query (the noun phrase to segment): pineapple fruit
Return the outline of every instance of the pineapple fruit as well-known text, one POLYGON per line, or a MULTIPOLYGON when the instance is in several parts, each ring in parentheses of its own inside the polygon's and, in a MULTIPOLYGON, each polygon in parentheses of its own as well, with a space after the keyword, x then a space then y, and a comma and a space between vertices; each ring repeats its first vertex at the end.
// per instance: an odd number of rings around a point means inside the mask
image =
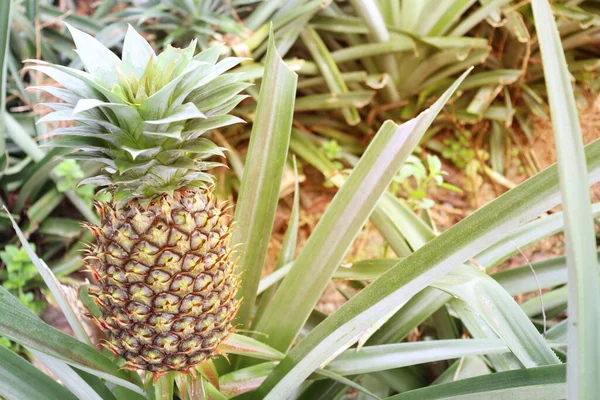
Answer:
POLYGON ((78 121, 76 126, 54 130, 50 146, 71 148, 75 151, 67 157, 82 160, 94 160, 105 164, 102 173, 83 182, 103 186, 111 201, 95 203, 101 218, 100 226, 89 226, 98 242, 90 246, 85 262, 97 279, 99 288, 89 291, 102 312, 98 322, 107 334, 106 347, 125 360, 124 368, 150 371, 156 376, 170 371, 193 372, 194 366, 216 354, 218 345, 232 333, 232 320, 239 306, 235 296, 239 281, 229 247, 230 221, 224 207, 216 202, 212 192, 213 177, 207 171, 221 164, 208 160, 215 155, 222 155, 222 149, 202 136, 208 130, 241 122, 240 118, 227 114, 245 97, 239 93, 248 86, 237 74, 226 72, 242 60, 238 58, 227 58, 218 62, 220 47, 212 47, 194 56, 196 42, 184 49, 169 48, 156 56, 151 46, 130 26, 125 37, 121 59, 91 36, 68 25, 86 72, 33 59, 29 68, 44 73, 64 87, 46 86, 36 88, 48 92, 64 102, 45 104, 55 110, 41 119, 47 121, 78 121))

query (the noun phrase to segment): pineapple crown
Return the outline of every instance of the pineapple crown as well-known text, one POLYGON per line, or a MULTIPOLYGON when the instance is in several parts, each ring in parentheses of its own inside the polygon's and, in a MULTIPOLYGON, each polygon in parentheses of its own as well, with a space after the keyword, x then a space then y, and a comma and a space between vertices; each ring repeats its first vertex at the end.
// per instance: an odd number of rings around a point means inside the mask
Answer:
POLYGON ((98 161, 105 164, 100 175, 83 180, 80 184, 92 184, 109 187, 115 201, 141 200, 148 201, 159 195, 168 194, 185 187, 204 187, 213 184, 213 176, 205 171, 223 164, 207 160, 214 155, 223 156, 223 149, 201 135, 209 130, 245 121, 228 113, 245 97, 239 93, 250 85, 242 80, 240 74, 226 72, 240 63, 244 58, 228 57, 218 62, 221 46, 214 46, 194 56, 196 40, 184 49, 169 47, 157 56, 151 46, 136 30, 129 26, 124 41, 121 59, 92 36, 67 25, 76 45, 76 49, 85 71, 36 60, 26 60, 32 64, 26 68, 42 72, 64 87, 40 86, 31 88, 47 92, 64 102, 43 104, 54 110, 39 121, 75 121, 80 123, 73 127, 54 129, 49 146, 70 148, 75 151, 67 158, 98 161))

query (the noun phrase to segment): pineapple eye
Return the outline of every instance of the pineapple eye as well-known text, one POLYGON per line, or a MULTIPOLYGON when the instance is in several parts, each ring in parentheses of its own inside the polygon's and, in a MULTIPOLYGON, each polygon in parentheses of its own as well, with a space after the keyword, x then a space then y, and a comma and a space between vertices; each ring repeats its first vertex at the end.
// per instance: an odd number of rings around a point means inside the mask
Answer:
POLYGON ((137 249, 141 252, 150 255, 155 254, 160 250, 156 247, 145 241, 143 241, 138 245, 137 249))
POLYGON ((116 258, 118 258, 122 259, 127 257, 127 254, 123 248, 122 248, 118 245, 112 242, 108 249, 109 254, 116 258))
POLYGON ((139 342, 134 336, 129 333, 125 331, 124 330, 121 334, 120 338, 125 347, 128 351, 137 351, 142 346, 139 342))
POLYGON ((159 350, 151 348, 146 347, 139 353, 149 362, 157 362, 161 361, 164 357, 164 353, 159 350))
POLYGON ((146 325, 142 324, 136 324, 132 329, 137 336, 146 339, 150 338, 155 335, 155 331, 151 328, 146 325))
POLYGON ((111 287, 109 290, 113 300, 118 301, 124 301, 128 299, 128 297, 127 293, 123 290, 115 287, 111 287))
POLYGON ((202 273, 196 279, 194 285, 194 291, 197 292, 205 291, 212 281, 211 277, 209 275, 202 273))
POLYGON ((193 250, 195 250, 201 247, 207 240, 207 236, 202 233, 198 231, 194 231, 192 235, 190 246, 193 250))
POLYGON ((163 332, 168 331, 171 326, 174 323, 172 322, 174 317, 172 314, 164 313, 156 314, 151 316, 148 320, 148 324, 149 324, 155 329, 159 332, 163 332))
POLYGON ((193 280, 192 278, 186 275, 179 275, 174 278, 174 279, 170 287, 171 290, 175 291, 179 291, 187 289, 192 284, 193 280))
POLYGON ((130 286, 129 291, 130 294, 133 299, 144 303, 148 302, 149 299, 153 294, 152 290, 144 285, 139 283, 130 286))
POLYGON ((193 326, 196 320, 192 317, 184 317, 179 319, 173 324, 172 329, 173 332, 181 333, 186 331, 191 332, 189 331, 193 332, 193 326))
POLYGON ((140 263, 133 261, 126 264, 125 269, 127 273, 140 274, 146 274, 148 271, 149 269, 150 268, 140 263))
POLYGON ((213 267, 217 261, 217 255, 213 253, 210 253, 204 258, 205 270, 208 270, 206 271, 213 269, 210 267, 213 267))
POLYGON ((220 339, 221 338, 217 335, 213 335, 203 341, 203 349, 209 349, 216 345, 220 339))
POLYGON ((179 339, 177 335, 170 333, 165 333, 160 335, 155 338, 154 343, 157 346, 167 348, 167 347, 172 349, 170 350, 174 350, 173 347, 176 347, 179 341, 179 339))
POLYGON ((208 219, 208 214, 205 212, 199 212, 194 214, 195 224, 196 222, 197 227, 203 227, 205 226, 208 219))
POLYGON ((153 270, 147 280, 147 282, 151 284, 158 283, 165 283, 172 277, 167 272, 160 270, 153 270))
POLYGON ((187 358, 185 355, 173 355, 166 358, 165 357, 164 363, 168 365, 172 368, 176 370, 183 368, 186 364, 187 358))
POLYGON ((195 326, 195 331, 198 333, 204 333, 211 329, 215 323, 215 317, 210 314, 205 317, 205 318, 198 321, 195 326))
POLYGON ((181 351, 185 352, 188 351, 192 350, 197 349, 201 346, 202 341, 201 337, 197 336, 191 336, 191 337, 182 342, 180 346, 181 351))
POLYGON ((180 225, 185 223, 185 215, 182 213, 173 213, 172 217, 174 222, 176 225, 180 225))
POLYGON ((203 307, 203 311, 206 312, 210 312, 220 304, 219 297, 216 293, 212 293, 204 302, 203 307))
POLYGON ((187 272, 193 270, 198 264, 200 260, 200 257, 196 255, 192 254, 188 254, 185 258, 183 264, 183 270, 187 272))
POLYGON ((179 302, 179 297, 169 293, 162 293, 154 299, 154 304, 155 308, 162 310, 167 309, 176 304, 179 302))

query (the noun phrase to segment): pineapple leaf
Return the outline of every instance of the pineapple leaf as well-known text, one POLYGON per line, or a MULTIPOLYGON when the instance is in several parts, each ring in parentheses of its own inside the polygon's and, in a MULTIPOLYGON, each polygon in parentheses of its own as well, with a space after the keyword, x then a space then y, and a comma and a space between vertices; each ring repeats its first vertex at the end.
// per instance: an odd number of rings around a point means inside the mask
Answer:
POLYGON ((182 133, 186 136, 186 139, 191 139, 196 138, 201 135, 210 130, 220 128, 231 125, 241 123, 245 123, 245 121, 238 117, 230 115, 223 115, 219 116, 215 116, 209 119, 196 119, 191 121, 187 123, 182 133))
POLYGON ((78 185, 79 186, 86 185, 91 184, 89 185, 106 186, 111 185, 113 182, 111 178, 109 176, 105 175, 99 175, 91 177, 82 180, 78 185))
POLYGON ((243 61, 248 60, 248 58, 236 57, 229 57, 219 62, 205 75, 196 83, 197 88, 207 84, 212 81, 220 75, 241 63, 243 61))
POLYGON ((123 46, 123 50, 122 54, 123 64, 131 70, 138 79, 141 78, 149 62, 155 55, 154 51, 150 45, 129 23, 123 46))
POLYGON ((194 103, 199 110, 210 110, 226 102, 243 90, 251 86, 251 83, 243 82, 231 82, 229 74, 219 77, 224 79, 220 82, 215 82, 205 86, 197 97, 197 101, 194 97, 190 97, 190 101, 194 103))
POLYGON ((193 59, 197 61, 211 63, 209 64, 214 64, 217 62, 221 52, 223 48, 223 44, 219 44, 212 46, 196 55, 193 59))
POLYGON ((137 392, 143 394, 143 390, 128 380, 127 374, 119 370, 119 367, 92 347, 82 343, 71 337, 46 324, 42 321, 0 285, 0 333, 23 345, 64 361, 72 365, 137 392))
POLYGON ((227 114, 233 110, 240 102, 249 97, 248 95, 236 95, 222 104, 212 109, 205 112, 206 117, 213 117, 227 114))
POLYGON ((43 146, 48 147, 58 147, 81 148, 86 149, 97 150, 101 151, 106 154, 112 154, 112 150, 110 150, 112 146, 107 140, 97 137, 71 136, 64 136, 54 139, 43 146))
POLYGON ((9 399, 36 399, 59 400, 75 400, 78 398, 64 387, 48 376, 39 370, 23 358, 2 345, 0 345, 0 357, 3 361, 0 364, 0 395, 9 399))
POLYGON ((355 238, 405 160, 410 155, 437 115, 470 70, 462 75, 432 106, 417 117, 399 126, 390 121, 384 123, 352 172, 348 179, 337 193, 331 204, 322 217, 275 294, 272 301, 267 307, 256 330, 268 335, 267 343, 281 351, 287 350, 308 318, 331 277, 355 238), (276 321, 284 315, 288 321, 284 329, 276 321), (295 282, 304 282, 306 286, 300 287, 295 282), (290 300, 302 296, 302 301, 290 300))
MULTIPOLYGON (((63 383, 78 399, 101 400, 116 400, 116 399, 109 390, 108 393, 110 393, 111 397, 103 399, 83 378, 66 363, 64 361, 58 360, 45 354, 32 349, 31 353, 63 383)), ((104 386, 101 381, 99 381, 97 377, 93 377, 100 385, 104 386)))
POLYGON ((260 359, 277 361, 282 359, 286 356, 279 351, 255 339, 234 333, 219 346, 220 351, 229 354, 237 354, 260 359))
POLYGON ((55 80, 69 90, 85 98, 94 98, 98 96, 92 89, 99 91, 103 95, 111 102, 116 103, 123 100, 119 96, 113 93, 105 87, 95 81, 89 73, 60 65, 51 64, 38 60, 28 60, 25 62, 34 62, 38 65, 33 65, 26 67, 27 70, 32 69, 43 73, 55 80))
POLYGON ((37 124, 40 124, 44 122, 52 122, 69 121, 73 120, 72 114, 72 110, 66 109, 56 111, 49 113, 45 115, 37 121, 37 124))
POLYGON ((284 167, 289 145, 297 80, 297 76, 283 61, 277 52, 272 33, 269 40, 265 68, 265 74, 263 78, 245 165, 238 202, 235 213, 235 219, 238 223, 238 228, 234 231, 231 242, 233 246, 239 246, 240 256, 237 270, 243 273, 238 297, 244 298, 237 316, 237 321, 243 326, 248 326, 254 309, 257 290, 259 284, 271 232, 273 225, 284 167))
POLYGON ((74 105, 82 98, 76 94, 72 91, 57 87, 53 86, 31 86, 26 89, 29 90, 37 90, 46 92, 53 96, 70 104, 74 105))
POLYGON ((208 139, 200 138, 196 138, 186 142, 184 147, 178 150, 180 151, 194 153, 203 153, 209 155, 215 155, 224 156, 223 152, 224 148, 219 147, 214 143, 208 139))
POLYGON ((138 149, 125 145, 121 145, 121 148, 125 150, 131 156, 134 161, 140 156, 143 156, 143 159, 146 160, 157 155, 157 154, 161 153, 162 149, 161 147, 150 148, 138 149))
POLYGON ((535 398, 542 399, 548 399, 552 398, 559 399, 566 398, 566 365, 555 365, 502 372, 449 382, 442 384, 435 384, 424 388, 408 391, 389 398, 388 400, 448 399, 471 398, 504 398, 508 399, 531 398, 531 393, 535 393, 535 398))
POLYGON ((182 134, 181 130, 176 130, 178 131, 168 132, 161 132, 143 131, 143 135, 147 135, 157 137, 168 138, 180 140, 182 139, 182 134))
POLYGON ((41 65, 30 65, 25 68, 27 70, 32 70, 41 72, 57 82, 66 89, 53 88, 46 86, 40 87, 45 91, 61 99, 73 104, 80 98, 91 98, 95 97, 94 93, 89 86, 86 85, 84 81, 71 74, 38 61, 39 60, 24 60, 25 63, 31 62, 41 65), (70 96, 64 96, 70 92, 70 96))
POLYGON ((50 132, 51 136, 71 136, 94 137, 98 137, 114 143, 115 139, 111 134, 105 132, 101 129, 87 126, 73 126, 75 127, 62 128, 58 128, 50 132))
POLYGON ((177 107, 170 112, 169 115, 164 118, 156 120, 148 120, 144 121, 146 124, 157 125, 189 120, 189 119, 206 118, 198 109, 195 104, 190 102, 177 107))
POLYGON ((48 266, 39 258, 14 219, 12 217, 5 206, 4 207, 22 245, 31 261, 35 266, 39 274, 50 291, 63 314, 79 340, 83 343, 91 345, 91 341, 78 317, 72 304, 68 301, 67 296, 63 290, 62 286, 48 266))
POLYGON ((108 107, 114 109, 120 109, 123 111, 132 110, 131 107, 126 104, 118 103, 109 103, 96 99, 80 99, 76 104, 73 110, 73 115, 94 109, 100 107, 108 107))
POLYGON ((570 74, 559 31, 548 0, 533 0, 532 5, 536 30, 538 36, 552 120, 562 201, 564 211, 566 251, 568 271, 568 286, 569 312, 568 333, 567 398, 579 398, 592 397, 600 391, 600 381, 597 374, 600 367, 597 334, 600 329, 600 279, 598 271, 597 245, 591 206, 591 202, 581 127, 570 74))
MULTIPOLYGON (((557 168, 553 165, 490 203, 431 241, 392 268, 385 274, 364 289, 312 331, 290 352, 286 361, 281 363, 256 393, 264 397, 267 393, 278 398, 303 380, 307 371, 312 370, 358 339, 362 331, 397 306, 458 265, 486 248, 509 232, 558 204, 560 200, 557 168)), ((591 184, 600 179, 600 140, 586 146, 586 154, 591 184)))
POLYGON ((121 60, 111 51, 96 39, 90 35, 81 31, 66 23, 65 23, 71 34, 75 43, 77 50, 76 50, 86 70, 100 83, 105 87, 110 88, 114 85, 119 85, 118 76, 116 72, 118 67, 121 65, 121 60))

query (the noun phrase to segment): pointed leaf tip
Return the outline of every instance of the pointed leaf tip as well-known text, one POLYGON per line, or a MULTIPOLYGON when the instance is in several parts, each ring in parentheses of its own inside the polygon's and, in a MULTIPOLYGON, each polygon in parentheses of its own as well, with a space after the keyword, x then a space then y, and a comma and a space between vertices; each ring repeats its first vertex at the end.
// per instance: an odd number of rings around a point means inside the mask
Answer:
POLYGON ((155 55, 153 48, 131 24, 128 24, 128 26, 124 41, 122 54, 123 62, 134 74, 138 80, 142 76, 149 62, 155 55))
POLYGON ((91 74, 97 82, 109 88, 118 83, 119 81, 116 69, 121 63, 121 60, 110 50, 94 37, 74 27, 67 23, 65 23, 72 37, 76 47, 76 51, 80 58, 84 66, 85 70, 91 74))

